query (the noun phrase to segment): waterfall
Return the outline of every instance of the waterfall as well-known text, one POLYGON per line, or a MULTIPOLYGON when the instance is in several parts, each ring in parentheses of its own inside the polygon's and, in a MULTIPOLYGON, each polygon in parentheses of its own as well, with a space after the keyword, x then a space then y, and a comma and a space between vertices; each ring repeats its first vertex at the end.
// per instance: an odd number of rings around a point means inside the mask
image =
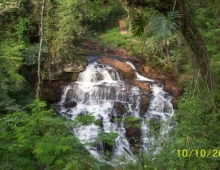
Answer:
MULTIPOLYGON (((80 116, 87 115, 89 112, 97 121, 101 122, 101 126, 94 123, 73 128, 73 133, 86 147, 89 152, 98 159, 101 159, 105 155, 107 151, 112 153, 112 160, 116 160, 121 157, 127 159, 131 158, 127 155, 127 151, 132 154, 131 141, 128 137, 128 128, 123 120, 127 117, 134 117, 140 126, 139 131, 137 130, 140 134, 140 142, 145 152, 147 152, 149 147, 153 145, 156 136, 151 133, 151 127, 148 122, 151 120, 161 122, 167 122, 174 113, 172 105, 172 96, 163 90, 163 85, 157 81, 150 79, 139 74, 131 62, 126 62, 134 69, 137 81, 146 81, 150 83, 151 93, 149 94, 138 87, 124 80, 120 72, 113 67, 99 63, 95 61, 92 61, 83 72, 80 73, 76 82, 73 82, 64 88, 61 100, 57 105, 60 108, 59 113, 64 115, 73 120, 80 116), (102 132, 108 133, 112 132, 116 132, 118 135, 113 146, 109 146, 104 142, 99 140, 99 134, 102 132), (141 110, 142 106, 146 103, 142 102, 147 98, 151 99, 147 110, 141 110), (70 105, 69 106, 65 103, 75 103, 74 106, 70 105)), ((167 124, 165 128, 161 126, 158 132, 162 135, 166 134, 172 127, 167 124)))
MULTIPOLYGON (((161 127, 159 131, 159 136, 163 136, 169 132, 169 131, 174 127, 168 123, 170 123, 169 121, 172 116, 173 116, 174 112, 173 106, 172 103, 172 96, 168 93, 164 91, 164 87, 162 83, 153 80, 148 78, 141 75, 137 72, 135 67, 131 62, 127 61, 126 63, 130 65, 135 71, 136 77, 137 80, 142 81, 148 81, 152 82, 150 87, 152 92, 152 98, 147 112, 146 113, 142 122, 141 128, 142 132, 142 146, 145 152, 147 152, 149 146, 154 144, 154 136, 150 134, 150 131, 149 124, 145 122, 149 122, 149 120, 155 120, 159 122, 161 127)), ((159 149, 158 147, 156 151, 160 150, 159 149)))

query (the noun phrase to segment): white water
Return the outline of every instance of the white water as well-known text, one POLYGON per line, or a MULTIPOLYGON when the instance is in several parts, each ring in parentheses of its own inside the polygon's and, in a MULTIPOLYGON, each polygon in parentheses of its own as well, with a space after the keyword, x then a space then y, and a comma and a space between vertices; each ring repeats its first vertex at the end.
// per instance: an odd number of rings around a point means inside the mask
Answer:
POLYGON ((150 79, 139 74, 136 70, 135 66, 129 61, 125 62, 132 67, 135 72, 135 76, 136 75, 138 80, 143 81, 153 82, 155 80, 150 79))
POLYGON ((166 134, 170 131, 172 127, 168 124, 170 119, 173 115, 174 111, 172 103, 172 97, 168 93, 164 91, 164 87, 162 84, 158 83, 153 80, 143 76, 139 74, 136 70, 135 66, 130 62, 125 62, 128 64, 134 69, 138 80, 143 81, 147 81, 154 82, 156 83, 152 83, 150 87, 152 92, 153 98, 152 98, 147 112, 146 113, 142 122, 141 131, 142 129, 142 146, 146 153, 148 151, 148 147, 154 144, 154 136, 149 135, 150 131, 149 126, 147 122, 149 122, 147 120, 158 119, 161 121, 160 136, 164 136, 166 134))
MULTIPOLYGON (((63 91, 62 99, 58 104, 60 107, 60 113, 66 115, 74 120, 78 116, 90 113, 98 120, 102 121, 102 126, 100 127, 94 124, 78 127, 73 129, 74 135, 79 138, 82 143, 85 144, 93 142, 97 143, 94 145, 87 145, 86 147, 90 153, 98 159, 101 159, 105 153, 105 148, 102 142, 98 141, 98 136, 99 132, 109 132, 113 131, 118 133, 118 136, 115 141, 115 144, 112 149, 113 154, 112 159, 115 160, 119 157, 123 156, 127 159, 131 158, 127 154, 124 149, 125 147, 131 154, 132 152, 131 147, 127 138, 126 137, 126 129, 124 123, 115 122, 115 118, 121 119, 125 116, 130 115, 135 117, 141 119, 141 141, 143 149, 147 152, 149 147, 153 145, 155 138, 151 133, 151 132, 148 120, 156 119, 162 122, 167 122, 174 113, 171 101, 173 97, 163 90, 163 86, 159 86, 156 81, 153 80, 138 74, 133 64, 129 62, 127 62, 135 71, 137 78, 137 80, 150 82, 152 94, 150 104, 144 116, 140 117, 140 111, 142 100, 142 96, 147 95, 146 93, 139 89, 140 88, 125 82, 122 78, 121 74, 115 69, 113 67, 93 62, 87 66, 84 72, 80 73, 77 81, 68 85, 63 91), (74 101, 78 104, 73 108, 68 108, 64 107, 64 103, 74 101), (123 106, 124 110, 118 109, 117 105, 123 106)), ((171 127, 165 124, 167 126, 159 129, 161 136, 167 133, 171 127)))

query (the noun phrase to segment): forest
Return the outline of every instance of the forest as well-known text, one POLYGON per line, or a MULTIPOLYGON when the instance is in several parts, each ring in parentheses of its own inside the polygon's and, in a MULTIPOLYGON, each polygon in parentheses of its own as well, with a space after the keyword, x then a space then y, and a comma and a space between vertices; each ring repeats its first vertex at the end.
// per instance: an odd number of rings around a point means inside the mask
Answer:
MULTIPOLYGON (((199 0, 0 0, 0 170, 132 170, 201 170, 220 169, 220 56, 220 2, 216 0, 203 1, 199 0), (73 127, 92 124, 100 124, 91 114, 85 115, 74 120, 69 119, 56 113, 56 104, 61 98, 61 89, 69 82, 76 80, 78 74, 84 70, 88 64, 85 50, 83 46, 85 42, 91 44, 95 43, 102 47, 107 47, 111 50, 123 49, 142 61, 146 65, 160 73, 165 72, 175 78, 178 87, 182 89, 177 101, 174 102, 175 114, 171 119, 175 127, 164 137, 158 138, 148 153, 136 148, 133 155, 125 148, 128 157, 134 160, 124 163, 110 164, 104 161, 100 161, 90 154, 85 145, 72 132, 73 127), (119 21, 124 21, 126 29, 126 34, 120 34, 119 21), (154 151, 157 146, 161 148, 159 152, 154 151), (66 71, 62 68, 71 65, 66 71)), ((114 146, 118 134, 114 132, 107 134, 103 132, 99 134, 98 141, 102 141, 108 146, 114 146)), ((157 133, 158 123, 151 123, 154 133, 157 133)), ((136 122, 136 119, 128 116, 124 121, 136 122)), ((109 159, 108 154, 105 159, 109 159)), ((139 127, 136 123, 135 128, 139 127)))

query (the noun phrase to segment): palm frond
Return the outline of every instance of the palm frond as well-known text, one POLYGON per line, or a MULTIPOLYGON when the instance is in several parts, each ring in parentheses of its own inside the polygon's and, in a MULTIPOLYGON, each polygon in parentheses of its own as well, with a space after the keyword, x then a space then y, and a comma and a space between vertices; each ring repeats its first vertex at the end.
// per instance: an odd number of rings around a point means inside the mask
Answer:
POLYGON ((133 35, 137 36, 141 36, 144 32, 145 28, 147 25, 147 21, 146 17, 142 14, 141 13, 137 13, 132 21, 131 28, 133 35))

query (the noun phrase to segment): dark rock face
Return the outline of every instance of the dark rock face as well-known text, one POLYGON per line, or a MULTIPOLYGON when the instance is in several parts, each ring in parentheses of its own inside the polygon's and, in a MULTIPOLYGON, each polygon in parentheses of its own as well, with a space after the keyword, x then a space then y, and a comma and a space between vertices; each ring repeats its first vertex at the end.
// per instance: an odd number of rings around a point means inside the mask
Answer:
POLYGON ((113 146, 105 142, 104 141, 104 146, 103 146, 105 150, 105 153, 110 152, 114 151, 113 150, 113 146))
POLYGON ((74 101, 70 101, 64 104, 65 109, 66 108, 70 108, 71 107, 72 108, 77 106, 77 103, 74 101))
POLYGON ((150 101, 149 96, 145 95, 142 96, 142 101, 140 111, 139 115, 140 113, 140 115, 138 116, 143 117, 147 111, 149 104, 150 101))
POLYGON ((66 103, 72 102, 71 101, 73 94, 73 89, 69 89, 67 92, 65 102, 66 103))
MULTIPOLYGON (((62 92, 63 87, 73 81, 76 81, 80 72, 82 72, 85 68, 87 66, 88 62, 85 56, 83 56, 79 59, 67 58, 62 60, 58 60, 50 66, 50 71, 46 70, 45 76, 43 77, 43 81, 41 86, 41 90, 40 94, 41 94, 40 98, 41 100, 45 100, 49 103, 59 102, 62 92)), ((33 72, 33 69, 31 69, 28 76, 32 79, 34 79, 33 84, 37 80, 36 78, 37 76, 35 72, 33 72)))
POLYGON ((62 92, 63 88, 64 87, 70 83, 72 81, 66 80, 58 80, 56 81, 47 82, 45 80, 41 86, 40 93, 41 94, 40 99, 43 100, 47 101, 49 103, 53 103, 57 102, 61 100, 61 98, 63 91, 62 92))
POLYGON ((130 118, 126 119, 125 120, 125 124, 126 136, 129 140, 129 143, 132 145, 138 144, 140 142, 141 136, 140 124, 140 120, 132 120, 131 116, 130 118))
POLYGON ((114 109, 115 107, 116 113, 117 113, 116 118, 122 118, 124 114, 125 116, 126 113, 127 112, 125 107, 124 104, 123 104, 119 102, 115 102, 114 109))
POLYGON ((140 142, 140 140, 141 134, 140 129, 136 128, 127 128, 126 131, 126 137, 129 138, 129 143, 132 145, 134 145, 140 142))
POLYGON ((44 80, 50 80, 48 81, 55 80, 53 81, 62 80, 71 80, 73 81, 77 79, 79 73, 83 71, 87 65, 89 63, 84 55, 80 61, 76 59, 74 61, 71 57, 70 59, 59 60, 52 64, 50 71, 46 72, 45 77, 44 75, 44 80))
MULTIPOLYGON (((64 104, 63 106, 68 109, 73 108, 77 106, 77 103, 74 101, 70 101, 64 104)), ((54 111, 58 114, 60 114, 62 106, 63 105, 58 104, 56 104, 54 108, 54 111)), ((69 113, 68 112, 66 113, 65 114, 65 115, 69 113)))
POLYGON ((64 86, 73 81, 76 81, 80 72, 84 70, 87 64, 87 62, 79 63, 80 62, 72 63, 71 62, 67 64, 63 63, 57 64, 60 66, 54 66, 53 71, 52 70, 49 76, 49 74, 44 77, 44 79, 43 83, 41 87, 41 100, 45 100, 49 102, 50 103, 58 102, 59 101, 62 94, 62 90, 64 86))

